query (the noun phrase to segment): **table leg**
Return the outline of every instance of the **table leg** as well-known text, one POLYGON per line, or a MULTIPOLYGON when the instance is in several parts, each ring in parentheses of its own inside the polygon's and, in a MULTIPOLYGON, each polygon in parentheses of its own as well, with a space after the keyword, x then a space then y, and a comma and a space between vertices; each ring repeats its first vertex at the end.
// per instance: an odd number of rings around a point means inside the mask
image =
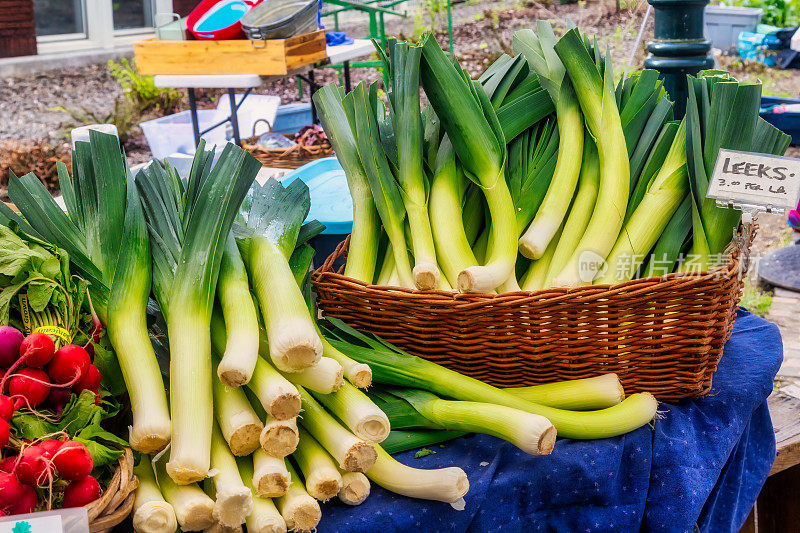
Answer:
POLYGON ((309 88, 309 99, 311 107, 312 119, 312 124, 317 124, 319 121, 317 115, 316 109, 313 100, 313 93, 317 90, 318 86, 316 85, 315 78, 314 70, 313 68, 308 72, 309 88))
POLYGON ((235 144, 238 146, 241 146, 240 132, 239 133, 238 115, 235 96, 235 90, 229 87, 228 92, 230 101, 230 105, 231 111, 230 119, 232 127, 235 144))
POLYGON ((199 125, 198 121, 196 99, 195 95, 194 88, 187 88, 190 108, 190 114, 192 122, 193 131, 195 146, 199 145, 200 139, 199 125))
POLYGON ((344 82, 345 92, 348 93, 351 91, 351 80, 350 61, 348 60, 343 62, 343 68, 344 82))
POLYGON ((797 504, 800 499, 800 465, 796 465, 787 469, 772 475, 768 478, 757 500, 756 507, 755 520, 759 533, 767 533, 791 531, 800 524, 800 508, 797 504))

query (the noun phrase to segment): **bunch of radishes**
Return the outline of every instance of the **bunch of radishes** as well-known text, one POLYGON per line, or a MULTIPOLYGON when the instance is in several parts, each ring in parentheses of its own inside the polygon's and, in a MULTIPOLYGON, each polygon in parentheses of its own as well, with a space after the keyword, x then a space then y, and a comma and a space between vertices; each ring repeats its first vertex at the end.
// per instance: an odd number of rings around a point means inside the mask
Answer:
POLYGON ((4 326, 0 329, 0 369, 3 375, 0 384, 0 445, 4 447, 8 440, 8 425, 14 410, 23 407, 34 409, 40 406, 47 406, 59 415, 69 400, 72 393, 80 394, 82 390, 89 390, 97 394, 96 400, 99 404, 99 391, 101 376, 97 367, 93 365, 89 353, 81 346, 68 344, 56 350, 55 343, 49 335, 41 332, 34 332, 26 337, 14 327, 4 326))
POLYGON ((97 480, 90 475, 93 468, 93 460, 87 448, 83 443, 73 440, 47 439, 24 445, 18 455, 4 458, 0 463, 0 516, 29 513, 36 508, 38 497, 35 487, 52 489, 57 477, 68 482, 63 493, 63 507, 77 507, 86 505, 100 497, 101 489, 97 480))

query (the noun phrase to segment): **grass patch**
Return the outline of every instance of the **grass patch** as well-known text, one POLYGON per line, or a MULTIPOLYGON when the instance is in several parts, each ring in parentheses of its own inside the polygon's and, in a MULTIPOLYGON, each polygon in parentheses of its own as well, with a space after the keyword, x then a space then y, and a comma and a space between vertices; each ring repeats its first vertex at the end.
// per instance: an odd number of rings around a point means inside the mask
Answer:
POLYGON ((771 306, 773 295, 773 290, 764 290, 750 280, 745 280, 744 284, 742 297, 739 305, 747 309, 752 313, 762 317, 766 316, 771 306))

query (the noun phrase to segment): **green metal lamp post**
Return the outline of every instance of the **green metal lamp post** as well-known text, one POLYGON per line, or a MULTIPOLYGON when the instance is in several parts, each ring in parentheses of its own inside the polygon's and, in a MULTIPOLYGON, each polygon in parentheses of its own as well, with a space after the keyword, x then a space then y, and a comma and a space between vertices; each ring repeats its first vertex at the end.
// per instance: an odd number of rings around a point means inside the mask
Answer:
POLYGON ((687 94, 686 74, 695 75, 702 70, 712 68, 714 64, 713 58, 708 55, 712 44, 704 36, 704 10, 709 0, 648 0, 654 11, 654 40, 647 44, 647 50, 651 54, 644 62, 644 67, 658 70, 663 78, 665 89, 675 102, 676 117, 683 117, 687 94))

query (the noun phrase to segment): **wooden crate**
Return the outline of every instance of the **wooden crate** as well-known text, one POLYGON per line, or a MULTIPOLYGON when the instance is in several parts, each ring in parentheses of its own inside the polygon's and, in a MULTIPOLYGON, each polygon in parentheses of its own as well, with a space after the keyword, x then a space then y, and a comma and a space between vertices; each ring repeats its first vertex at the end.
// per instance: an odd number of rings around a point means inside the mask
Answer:
POLYGON ((240 74, 283 75, 295 69, 321 61, 327 57, 325 34, 323 30, 315 32, 283 39, 261 41, 239 40, 209 41, 198 40, 184 41, 168 41, 149 39, 136 43, 134 48, 137 66, 140 73, 149 75, 164 74, 174 75, 183 74, 206 75, 240 74))

